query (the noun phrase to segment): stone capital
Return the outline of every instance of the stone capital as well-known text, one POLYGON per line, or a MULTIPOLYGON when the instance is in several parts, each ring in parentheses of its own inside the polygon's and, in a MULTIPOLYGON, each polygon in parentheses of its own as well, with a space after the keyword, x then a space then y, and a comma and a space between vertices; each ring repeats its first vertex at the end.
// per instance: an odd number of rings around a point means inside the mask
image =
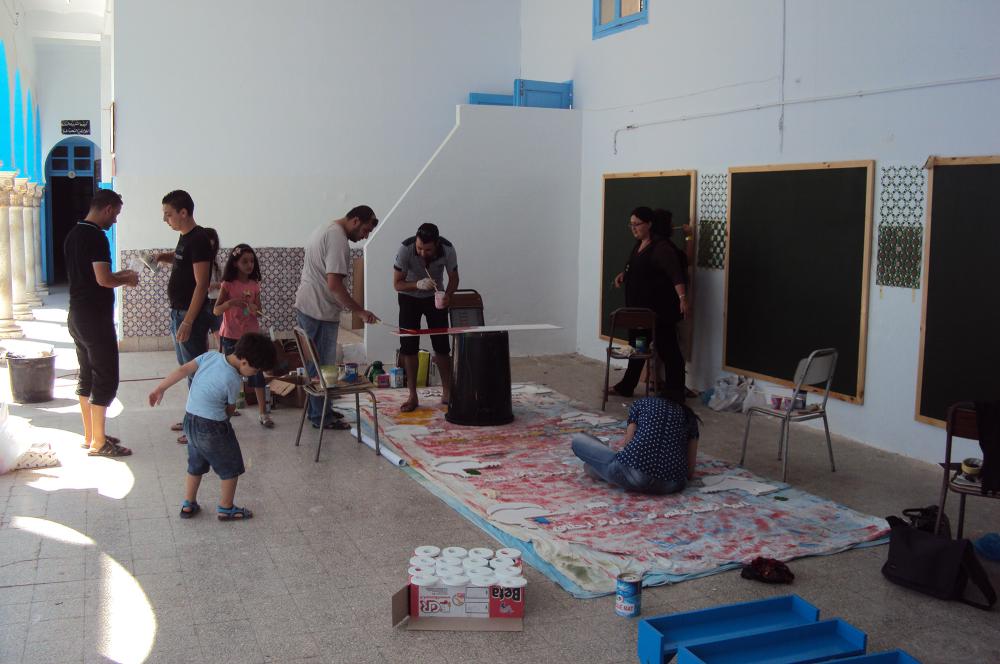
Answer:
POLYGON ((14 185, 14 179, 18 171, 0 171, 0 207, 9 207, 11 200, 11 195, 14 185))
POLYGON ((40 184, 36 184, 34 192, 34 207, 40 207, 41 201, 44 195, 45 186, 40 184))
POLYGON ((14 182, 14 188, 11 194, 11 205, 14 206, 23 207, 25 197, 28 192, 28 178, 15 177, 14 182))

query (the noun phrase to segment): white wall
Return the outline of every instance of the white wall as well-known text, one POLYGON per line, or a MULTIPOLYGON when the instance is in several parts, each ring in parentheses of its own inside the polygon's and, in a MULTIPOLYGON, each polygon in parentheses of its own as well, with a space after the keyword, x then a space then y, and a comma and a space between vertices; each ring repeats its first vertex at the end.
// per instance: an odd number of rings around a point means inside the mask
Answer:
MULTIPOLYGON (((929 154, 957 156, 1000 153, 1000 81, 993 80, 786 106, 783 136, 779 131, 779 109, 738 111, 748 107, 773 104, 780 100, 782 67, 782 1, 745 3, 737 0, 670 2, 651 0, 649 25, 594 41, 590 36, 590 4, 566 0, 522 1, 522 73, 525 78, 574 81, 576 106, 583 114, 580 207, 578 345, 581 352, 598 358, 603 351, 594 331, 599 311, 599 275, 589 267, 600 258, 602 173, 685 168, 723 174, 728 166, 874 158, 877 166, 923 163, 929 154), (613 151, 614 132, 630 124, 658 123, 619 133, 618 154, 613 151), (720 113, 715 117, 675 121, 687 115, 720 113)), ((1000 49, 996 48, 995 29, 1000 23, 1000 3, 984 0, 949 3, 902 0, 827 2, 816 0, 787 2, 784 93, 786 101, 1000 74, 1000 49)), ((832 419, 834 431, 915 457, 938 461, 943 437, 940 430, 913 421, 918 352, 921 293, 873 286, 870 301, 865 405, 833 404, 832 419)), ((704 388, 721 372, 723 272, 698 270, 696 306, 696 352, 692 383, 704 388)))
MULTIPOLYGON (((398 322, 397 294, 390 287, 394 258, 402 240, 413 235, 421 222, 436 222, 443 236, 456 245, 461 288, 477 289, 483 296, 487 323, 552 323, 563 328, 555 331, 513 332, 509 335, 512 355, 547 354, 573 352, 576 344, 578 196, 579 191, 580 117, 576 111, 459 105, 455 128, 387 217, 376 228, 366 247, 366 306, 389 323, 398 322)), ((368 358, 392 360, 399 341, 381 326, 366 327, 368 358)))
POLYGON ((117 3, 114 52, 117 111, 117 187, 126 201, 119 228, 119 247, 132 248, 172 245, 177 239, 161 221, 160 200, 165 192, 180 187, 193 194, 198 222, 218 228, 224 245, 239 241, 266 246, 299 246, 317 224, 339 217, 356 204, 369 204, 383 216, 452 128, 454 107, 475 90, 509 89, 518 72, 520 7, 518 0, 427 1, 378 3, 349 1, 180 0, 167 3, 117 3))
POLYGON ((100 91, 101 79, 100 52, 98 42, 86 43, 47 41, 36 45, 36 54, 38 70, 38 93, 41 100, 41 129, 42 133, 41 160, 44 169, 45 160, 54 144, 67 137, 61 134, 61 120, 90 120, 92 134, 80 137, 91 140, 100 147, 101 118, 100 91))

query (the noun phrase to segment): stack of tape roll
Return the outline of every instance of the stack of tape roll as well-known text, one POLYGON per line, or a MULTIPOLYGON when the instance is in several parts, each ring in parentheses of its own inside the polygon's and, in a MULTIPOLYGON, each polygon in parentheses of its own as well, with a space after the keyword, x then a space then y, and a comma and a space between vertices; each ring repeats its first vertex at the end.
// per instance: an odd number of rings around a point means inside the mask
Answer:
POLYGON ((520 588, 527 582, 523 575, 520 550, 512 548, 493 549, 481 547, 467 549, 459 546, 438 547, 433 545, 421 545, 414 548, 407 571, 411 583, 420 586, 444 585, 457 587, 462 586, 520 588))

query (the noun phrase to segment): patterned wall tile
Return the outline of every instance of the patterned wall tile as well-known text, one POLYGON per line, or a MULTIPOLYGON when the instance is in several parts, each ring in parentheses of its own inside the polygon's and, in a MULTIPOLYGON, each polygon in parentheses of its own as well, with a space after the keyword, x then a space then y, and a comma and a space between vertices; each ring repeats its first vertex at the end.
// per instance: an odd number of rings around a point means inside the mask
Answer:
MULTIPOLYGON (((288 331, 295 325, 294 298, 300 279, 305 251, 299 247, 263 247, 255 249, 261 266, 261 297, 263 309, 270 319, 264 324, 273 326, 276 331, 288 331)), ((139 286, 135 288, 121 289, 123 337, 169 336, 169 306, 167 296, 167 287, 170 271, 167 267, 155 273, 144 270, 140 272, 139 286)), ((171 249, 121 250, 121 265, 129 266, 133 257, 153 251, 162 252, 171 249)), ((351 250, 351 259, 363 257, 363 249, 357 248, 351 250)), ((229 249, 224 247, 219 254, 219 265, 223 265, 229 249)), ((353 279, 350 273, 345 281, 349 291, 353 288, 353 279)))
POLYGON ((876 284, 883 286, 919 289, 922 264, 923 220, 925 209, 926 171, 919 165, 900 166, 887 166, 880 169, 879 221, 877 251, 876 284))
POLYGON ((728 189, 728 174, 700 173, 698 189, 698 236, 697 267, 709 269, 723 269, 726 249, 726 224, 728 189))

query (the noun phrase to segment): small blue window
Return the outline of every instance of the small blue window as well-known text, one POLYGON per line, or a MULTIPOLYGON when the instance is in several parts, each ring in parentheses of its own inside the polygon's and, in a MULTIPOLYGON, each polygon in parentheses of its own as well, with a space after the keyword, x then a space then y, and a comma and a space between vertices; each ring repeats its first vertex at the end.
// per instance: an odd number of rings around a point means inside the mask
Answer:
POLYGON ((612 34, 648 23, 648 0, 593 0, 593 39, 601 38, 612 34))

